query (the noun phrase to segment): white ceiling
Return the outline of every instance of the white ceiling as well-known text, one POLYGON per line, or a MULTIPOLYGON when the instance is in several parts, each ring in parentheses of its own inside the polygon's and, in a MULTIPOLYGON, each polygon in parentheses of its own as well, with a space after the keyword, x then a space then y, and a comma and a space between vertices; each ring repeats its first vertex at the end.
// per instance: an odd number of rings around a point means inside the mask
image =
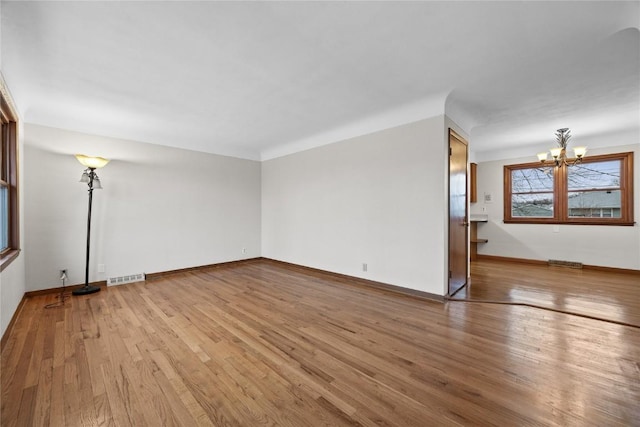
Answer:
POLYGON ((478 153, 554 140, 555 128, 570 127, 575 138, 619 130, 638 129, 640 118, 640 2, 476 2, 82 2, 1 2, 1 69, 25 122, 252 159, 265 159, 446 112, 470 132, 472 150, 478 153))

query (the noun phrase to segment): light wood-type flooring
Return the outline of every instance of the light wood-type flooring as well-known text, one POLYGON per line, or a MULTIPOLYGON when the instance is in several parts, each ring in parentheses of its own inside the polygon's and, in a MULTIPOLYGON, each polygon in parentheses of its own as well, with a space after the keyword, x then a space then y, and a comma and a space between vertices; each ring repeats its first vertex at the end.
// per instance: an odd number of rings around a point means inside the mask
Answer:
POLYGON ((628 426, 640 424, 640 328, 522 306, 457 302, 437 303, 350 284, 348 279, 294 268, 266 260, 166 276, 151 281, 107 288, 96 294, 70 298, 63 308, 43 309, 46 304, 56 301, 54 294, 28 298, 2 350, 0 425, 5 426, 341 426, 346 425, 387 426, 628 426))
POLYGON ((640 327, 640 276, 624 272, 616 272, 538 265, 490 260, 480 260, 471 263, 471 277, 469 285, 453 296, 457 299, 525 304, 631 325, 640 327))

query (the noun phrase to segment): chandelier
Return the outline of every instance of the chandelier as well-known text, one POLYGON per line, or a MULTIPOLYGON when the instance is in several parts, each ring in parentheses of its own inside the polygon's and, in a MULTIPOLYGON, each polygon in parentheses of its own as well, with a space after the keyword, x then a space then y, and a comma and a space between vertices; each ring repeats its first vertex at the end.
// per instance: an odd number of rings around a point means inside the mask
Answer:
MULTIPOLYGON (((581 162, 587 151, 587 147, 581 146, 573 148, 575 158, 568 158, 566 152, 568 142, 571 137, 570 132, 568 128, 557 129, 556 136, 558 147, 549 149, 549 151, 556 167, 569 166, 573 166, 581 162)), ((546 164, 548 152, 537 153, 537 156, 541 163, 546 164)))

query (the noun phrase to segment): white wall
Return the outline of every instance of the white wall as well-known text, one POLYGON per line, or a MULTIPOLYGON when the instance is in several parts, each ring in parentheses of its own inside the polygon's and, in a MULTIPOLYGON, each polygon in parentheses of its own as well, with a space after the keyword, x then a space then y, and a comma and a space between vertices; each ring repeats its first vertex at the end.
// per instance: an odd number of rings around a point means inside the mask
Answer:
POLYGON ((0 337, 4 334, 26 290, 25 281, 25 257, 23 252, 7 267, 0 273, 0 308, 1 330, 0 337))
POLYGON ((72 154, 79 153, 110 158, 111 162, 103 169, 98 170, 104 189, 94 191, 90 281, 105 280, 109 277, 145 272, 150 273, 223 262, 260 256, 260 190, 260 162, 251 161, 130 141, 95 136, 28 124, 25 128, 25 205, 26 279, 28 291, 60 286, 58 270, 66 267, 69 271, 69 284, 83 283, 86 239, 87 185, 78 182, 83 169, 72 154), (105 264, 105 273, 97 273, 98 264, 105 264))
POLYGON ((262 162, 262 253, 265 257, 377 281, 440 295, 445 294, 446 230, 446 147, 444 115, 262 162), (362 263, 368 263, 368 272, 362 272, 362 263))
MULTIPOLYGON (((472 204, 471 213, 488 213, 489 223, 478 225, 478 236, 490 240, 485 244, 478 244, 478 254, 540 260, 555 259, 573 261, 591 265, 640 270, 640 229, 639 225, 629 226, 558 225, 558 232, 554 232, 554 225, 540 224, 503 224, 503 166, 509 164, 525 163, 535 161, 535 151, 529 157, 481 162, 477 165, 478 203, 472 204), (493 203, 484 203, 483 196, 487 192, 492 194, 493 203)), ((634 213, 636 222, 640 213, 640 171, 638 167, 640 159, 640 145, 632 132, 626 140, 616 140, 621 143, 628 142, 633 144, 589 150, 588 155, 625 152, 634 151, 635 163, 634 186, 634 213)), ((588 145, 591 146, 588 141, 582 141, 588 145)))

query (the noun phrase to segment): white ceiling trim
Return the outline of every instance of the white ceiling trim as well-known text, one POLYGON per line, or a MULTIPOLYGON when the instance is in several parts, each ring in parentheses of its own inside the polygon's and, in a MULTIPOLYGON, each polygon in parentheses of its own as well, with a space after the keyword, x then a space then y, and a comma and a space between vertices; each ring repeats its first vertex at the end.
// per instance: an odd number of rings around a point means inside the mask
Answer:
POLYGON ((325 145, 395 127, 444 114, 445 101, 448 94, 443 93, 419 101, 388 110, 312 136, 291 142, 280 144, 262 151, 260 157, 262 161, 281 157, 325 145))

